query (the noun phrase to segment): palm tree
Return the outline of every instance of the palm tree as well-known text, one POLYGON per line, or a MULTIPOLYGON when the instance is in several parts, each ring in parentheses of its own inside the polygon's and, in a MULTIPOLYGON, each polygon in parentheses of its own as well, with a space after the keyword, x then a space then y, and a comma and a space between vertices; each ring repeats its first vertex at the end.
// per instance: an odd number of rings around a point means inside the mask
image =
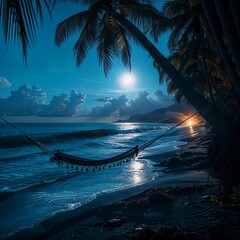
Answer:
MULTIPOLYGON (((219 54, 211 32, 209 28, 201 2, 198 0, 194 1, 182 0, 169 0, 163 5, 162 10, 163 15, 169 20, 167 24, 170 31, 168 46, 170 53, 169 60, 185 78, 191 84, 200 89, 197 90, 204 96, 210 99, 212 103, 216 103, 213 94, 213 89, 212 85, 214 85, 215 96, 220 103, 217 104, 220 110, 237 120, 239 113, 231 114, 234 112, 231 105, 233 101, 226 102, 224 99, 220 99, 223 95, 219 94, 221 90, 216 89, 216 87, 224 90, 224 92, 231 92, 232 98, 238 98, 232 91, 231 83, 229 81, 229 76, 219 54), (224 108, 221 106, 224 101, 224 108), (206 83, 202 82, 205 78, 206 83), (208 88, 208 93, 205 92, 208 88)), ((181 100, 183 96, 176 86, 166 74, 165 70, 155 62, 154 63, 155 67, 157 68, 160 74, 160 81, 167 80, 169 93, 174 93, 177 101, 181 100)), ((150 32, 157 36, 163 32, 162 25, 158 23, 150 28, 150 32)))
MULTIPOLYGON (((198 52, 192 53, 192 44, 195 45, 193 42, 189 42, 187 47, 179 47, 172 51, 168 57, 168 59, 172 64, 185 78, 188 83, 197 91, 208 100, 209 90, 206 82, 201 79, 205 79, 205 75, 203 72, 200 58, 198 52)), ((175 94, 175 98, 177 102, 180 102, 183 97, 184 97, 176 86, 166 73, 164 69, 162 69, 154 60, 154 67, 158 70, 159 74, 159 79, 160 83, 166 81, 167 85, 167 89, 169 94, 175 94)))
POLYGON ((22 46, 23 56, 24 61, 27 65, 27 55, 30 44, 34 42, 37 32, 39 21, 43 23, 43 7, 46 7, 51 16, 50 6, 50 2, 49 4, 46 0, 40 1, 42 0, 0 0, 0 24, 2 28, 6 44, 11 41, 20 41, 22 46))
MULTIPOLYGON (((150 5, 139 3, 140 1, 133 0, 125 1, 107 0, 109 1, 97 0, 79 0, 78 2, 89 5, 88 10, 76 14, 61 22, 57 27, 55 38, 55 42, 59 47, 63 41, 71 35, 81 30, 80 35, 74 47, 74 53, 78 64, 80 64, 85 57, 88 50, 97 44, 99 62, 104 64, 105 74, 111 65, 111 60, 114 55, 119 55, 123 49, 127 49, 126 41, 127 37, 131 37, 135 41, 145 48, 153 58, 165 71, 185 97, 199 112, 203 114, 202 110, 210 105, 205 99, 188 84, 184 78, 148 39, 144 33, 135 25, 130 21, 133 21, 140 24, 140 27, 150 22, 158 20, 164 21, 157 11, 150 5), (119 35, 121 39, 125 39, 125 41, 120 41, 119 35), (117 30, 121 28, 121 32, 117 30)), ((229 126, 236 124, 216 108, 212 107, 211 111, 203 116, 211 125, 217 129, 223 129, 222 121, 216 120, 222 118, 226 122, 232 122, 229 126)), ((130 55, 127 55, 127 61, 130 55)))
MULTIPOLYGON (((175 1, 177 0, 171 0, 166 2, 163 6, 162 11, 163 14, 169 21, 168 25, 171 33, 168 42, 168 47, 170 52, 175 51, 176 49, 180 50, 179 46, 189 48, 189 54, 188 58, 193 60, 198 56, 196 52, 201 52, 202 60, 197 59, 197 61, 203 70, 204 74, 203 77, 207 84, 210 97, 212 103, 214 103, 214 98, 212 92, 211 82, 208 75, 208 71, 206 61, 205 46, 205 42, 204 35, 209 33, 204 33, 206 23, 204 18, 201 4, 196 1, 192 3, 187 0, 175 1)), ((151 31, 158 35, 163 32, 161 27, 159 30, 159 23, 156 27, 156 29, 152 27, 151 31)), ((192 75, 194 75, 194 69, 192 69, 192 75)))
MULTIPOLYGON (((168 45, 170 53, 169 59, 174 66, 182 73, 186 80, 195 85, 195 88, 199 88, 198 91, 208 98, 212 103, 216 103, 212 92, 213 92, 212 85, 214 85, 214 94, 218 101, 222 102, 222 100, 218 97, 223 95, 216 96, 220 91, 216 90, 216 87, 225 88, 224 92, 231 90, 230 86, 229 77, 219 55, 218 50, 215 46, 215 42, 211 35, 201 2, 197 0, 189 2, 188 0, 168 0, 163 6, 162 11, 163 15, 169 19, 168 24, 171 33, 168 41, 168 45), (208 88, 208 94, 206 91, 208 88)), ((163 69, 155 63, 154 63, 160 74, 160 81, 166 79, 169 87, 169 92, 176 94, 176 100, 180 100, 183 96, 176 87, 166 75, 163 69)), ((157 35, 163 31, 161 27, 159 24, 149 30, 157 35)), ((225 107, 228 109, 232 107, 229 104, 225 107)), ((221 104, 218 104, 221 110, 225 110, 221 106, 221 104)), ((236 113, 235 116, 231 113, 231 117, 236 118, 236 113)), ((226 106, 226 101, 224 103, 226 106)))
MULTIPOLYGON (((204 9, 205 14, 207 19, 216 43, 225 65, 229 72, 232 81, 236 91, 237 91, 238 95, 240 95, 240 82, 239 77, 237 73, 234 65, 232 61, 230 56, 229 56, 227 48, 225 46, 224 42, 220 33, 221 32, 219 28, 218 26, 217 28, 216 17, 213 13, 214 12, 211 7, 211 3, 213 2, 206 0, 201 0, 202 5, 204 9)), ((218 1, 218 4, 220 4, 220 1, 218 1)))
MULTIPOLYGON (((178 46, 168 57, 168 59, 175 67, 196 90, 204 97, 209 101, 212 99, 209 95, 209 87, 207 83, 203 80, 205 77, 205 73, 202 64, 202 57, 201 52, 195 51, 193 49, 196 44, 194 41, 190 41, 187 46, 181 48, 178 46)), ((216 59, 212 56, 208 55, 205 60, 207 66, 208 72, 208 76, 211 80, 212 84, 211 89, 215 90, 214 91, 214 103, 219 109, 230 117, 236 120, 238 114, 236 110, 239 105, 236 103, 237 97, 232 92, 232 86, 227 72, 222 65, 218 64, 216 59)), ((168 94, 174 94, 176 102, 180 102, 184 98, 183 94, 179 90, 163 69, 154 61, 154 67, 158 70, 159 76, 159 82, 161 83, 165 81, 167 84, 167 88, 168 94)))
POLYGON ((214 2, 219 18, 222 27, 228 43, 228 47, 235 64, 240 70, 240 52, 239 39, 239 35, 235 33, 237 29, 234 22, 234 18, 232 17, 231 12, 229 1, 218 0, 220 1, 214 1, 214 2))
POLYGON ((126 32, 124 28, 110 15, 102 10, 98 4, 94 4, 90 9, 74 15, 65 20, 57 26, 55 38, 55 42, 59 47, 68 36, 76 31, 80 28, 82 28, 82 31, 78 39, 73 48, 74 54, 76 58, 77 65, 79 66, 83 61, 86 56, 88 51, 97 44, 97 50, 99 63, 103 66, 106 76, 112 65, 112 57, 115 55, 120 56, 125 66, 131 68, 130 57, 131 50, 129 42, 126 36, 126 32))

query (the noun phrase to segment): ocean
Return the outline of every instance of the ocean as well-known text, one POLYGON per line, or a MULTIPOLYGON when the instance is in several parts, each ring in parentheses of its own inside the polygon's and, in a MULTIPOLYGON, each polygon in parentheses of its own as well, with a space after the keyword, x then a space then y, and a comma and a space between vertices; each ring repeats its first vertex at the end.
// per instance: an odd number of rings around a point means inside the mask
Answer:
MULTIPOLYGON (((192 133, 192 129, 182 126, 172 130, 169 134, 160 139, 144 151, 140 153, 139 157, 129 163, 99 171, 80 172, 70 167, 66 169, 66 165, 60 166, 49 160, 48 156, 44 154, 41 150, 24 137, 15 129, 4 123, 0 123, 0 239, 27 227, 29 227, 57 213, 71 210, 80 206, 96 198, 98 194, 118 190, 145 183, 153 180, 157 177, 161 177, 161 173, 153 171, 153 161, 151 161, 151 156, 179 148, 184 142, 179 140, 187 137, 192 133)), ((157 136, 164 133, 173 126, 172 124, 148 123, 116 123, 110 124, 100 123, 94 124, 90 123, 52 124, 16 124, 16 126, 33 138, 38 140, 54 151, 60 150, 65 153, 91 159, 101 159, 114 156, 124 152, 138 144, 140 146, 157 136)))

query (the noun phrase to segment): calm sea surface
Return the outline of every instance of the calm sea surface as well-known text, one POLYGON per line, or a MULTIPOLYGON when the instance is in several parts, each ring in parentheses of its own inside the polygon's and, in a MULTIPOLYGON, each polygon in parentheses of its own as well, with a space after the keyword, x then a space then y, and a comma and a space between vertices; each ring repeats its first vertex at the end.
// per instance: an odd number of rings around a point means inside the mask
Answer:
MULTIPOLYGON (((94 199, 99 193, 117 190, 141 184, 156 178, 158 173, 152 171, 152 166, 151 155, 170 151, 185 143, 179 140, 189 135, 191 131, 186 127, 182 127, 175 129, 168 135, 160 139, 139 155, 140 158, 130 163, 104 170, 92 172, 77 172, 71 168, 67 169, 66 166, 59 167, 55 164, 38 148, 22 136, 17 131, 6 124, 0 124, 0 239, 20 229, 31 226, 35 223, 47 218, 59 211, 68 211, 94 199)), ((169 124, 118 123, 114 124, 84 124, 15 124, 22 130, 46 145, 53 150, 60 150, 66 153, 92 159, 100 159, 117 155, 135 146, 136 144, 141 145, 168 130, 173 125, 169 124), (96 134, 91 134, 90 130, 101 130, 96 134), (99 136, 99 132, 104 132, 104 136, 99 136), (83 137, 82 131, 86 132, 83 137)))

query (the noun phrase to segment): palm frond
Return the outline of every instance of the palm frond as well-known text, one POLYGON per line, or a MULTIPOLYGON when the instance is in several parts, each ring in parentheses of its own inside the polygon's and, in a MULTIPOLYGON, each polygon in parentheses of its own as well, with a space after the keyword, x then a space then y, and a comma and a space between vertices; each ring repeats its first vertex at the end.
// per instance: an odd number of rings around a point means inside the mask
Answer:
POLYGON ((180 15, 186 13, 187 9, 188 9, 188 5, 189 1, 187 0, 170 0, 165 2, 162 8, 162 12, 164 15, 165 16, 169 18, 172 18, 178 15, 180 15))
POLYGON ((164 83, 165 79, 166 81, 167 74, 166 73, 154 59, 153 64, 154 68, 158 71, 159 77, 159 82, 160 84, 164 83))
POLYGON ((103 20, 105 23, 102 28, 101 32, 98 39, 99 39, 99 44, 97 48, 98 54, 99 63, 103 65, 105 75, 107 75, 108 72, 112 66, 112 58, 116 52, 115 43, 114 34, 112 34, 111 24, 109 24, 109 21, 113 20, 107 16, 106 12, 104 16, 103 15, 103 20))
POLYGON ((147 25, 151 24, 154 21, 159 20, 159 11, 154 7, 152 5, 139 3, 138 1, 125 1, 125 3, 123 4, 118 5, 119 8, 121 13, 130 20, 140 27, 143 28, 147 25))
POLYGON ((161 15, 161 14, 151 3, 151 1, 136 1, 132 0, 130 1, 119 1, 122 2, 118 4, 118 8, 119 8, 122 15, 123 15, 138 26, 146 33, 150 33, 153 37, 156 42, 158 39, 157 33, 159 36, 161 28, 161 32, 168 30, 167 19, 161 15), (156 27, 158 27, 158 32, 156 31, 156 27))
POLYGON ((23 59, 27 66, 27 55, 28 49, 31 43, 34 43, 38 28, 39 20, 42 24, 43 18, 43 6, 50 10, 48 2, 46 0, 42 1, 38 0, 14 0, 16 1, 9 0, 5 0, 0 2, 0 25, 2 26, 5 43, 12 41, 15 43, 16 41, 20 41, 22 46, 23 55, 23 59))
POLYGON ((173 94, 178 90, 175 84, 171 81, 169 81, 167 85, 167 92, 169 95, 173 94))
POLYGON ((145 33, 149 33, 153 38, 155 42, 158 42, 158 39, 160 35, 168 31, 172 30, 173 26, 172 20, 168 18, 164 17, 160 12, 159 15, 158 19, 154 19, 149 25, 145 27, 145 33))
POLYGON ((62 3, 67 2, 67 3, 72 2, 72 3, 81 4, 89 6, 97 3, 100 0, 51 0, 50 8, 51 10, 55 8, 58 3, 62 3))
POLYGON ((115 48, 117 52, 121 57, 124 66, 129 67, 130 70, 131 68, 131 59, 130 61, 131 55, 131 51, 130 44, 126 36, 126 32, 120 24, 113 18, 109 16, 110 20, 111 20, 109 26, 113 35, 114 42, 115 48))
MULTIPOLYGON (((40 20, 42 24, 44 20, 43 16, 42 5, 42 1, 40 0, 36 0, 36 4, 37 14, 39 14, 40 20)), ((51 2, 52 1, 48 2, 46 1, 48 0, 43 0, 45 6, 47 10, 50 17, 52 17, 51 2)))
POLYGON ((74 54, 74 55, 76 59, 77 66, 80 66, 83 61, 85 58, 88 52, 95 44, 97 40, 98 32, 99 12, 99 11, 98 7, 93 6, 87 17, 85 24, 79 37, 73 48, 74 54))
POLYGON ((59 24, 57 26, 55 33, 55 42, 57 46, 61 46, 61 45, 69 36, 78 33, 76 32, 80 32, 84 24, 86 24, 87 18, 89 15, 89 10, 88 10, 81 12, 74 15, 66 19, 59 24))
POLYGON ((178 16, 173 19, 172 18, 173 22, 175 22, 177 23, 173 25, 175 26, 169 37, 168 46, 169 50, 171 51, 176 48, 178 40, 180 39, 184 31, 188 25, 189 23, 189 19, 187 15, 188 14, 183 14, 185 15, 178 16))
POLYGON ((178 104, 182 102, 184 98, 183 94, 178 90, 175 92, 174 98, 175 100, 178 104))
POLYGON ((189 1, 190 8, 191 7, 193 7, 201 5, 201 0, 193 0, 189 1))

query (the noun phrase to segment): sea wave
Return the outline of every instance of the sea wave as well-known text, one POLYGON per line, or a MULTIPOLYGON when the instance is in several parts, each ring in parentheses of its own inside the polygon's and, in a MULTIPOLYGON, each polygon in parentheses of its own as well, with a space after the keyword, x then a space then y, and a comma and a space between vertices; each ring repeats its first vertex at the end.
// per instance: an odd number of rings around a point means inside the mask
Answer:
MULTIPOLYGON (((96 130, 92 130, 76 132, 72 132, 66 133, 41 136, 30 136, 34 139, 45 144, 51 144, 58 141, 64 141, 68 140, 72 138, 94 138, 101 137, 113 134, 115 134, 107 129, 98 129, 96 130)), ((0 148, 5 148, 18 147, 23 146, 32 145, 33 143, 23 136, 5 136, 0 138, 0 148)))
MULTIPOLYGON (((55 175, 57 176, 52 175, 52 178, 48 177, 47 176, 45 180, 39 180, 41 181, 37 182, 16 188, 10 187, 5 187, 1 190, 0 191, 0 202, 2 202, 8 199, 14 195, 22 192, 34 190, 59 182, 79 176, 81 174, 88 174, 88 172, 77 172, 73 170, 73 171, 69 173, 69 172, 64 175, 55 175)), ((44 179, 45 177, 43 176, 40 178, 44 179)))
MULTIPOLYGON (((113 129, 101 129, 82 131, 64 133, 60 133, 49 135, 44 134, 44 136, 32 135, 30 135, 32 138, 44 144, 53 144, 56 142, 66 141, 71 139, 80 138, 96 138, 103 137, 111 135, 123 134, 140 133, 141 133, 154 130, 161 130, 161 127, 158 128, 155 127, 151 128, 140 128, 124 130, 118 129, 119 130, 113 129)), ((20 135, 21 136, 6 136, 0 137, 0 148, 12 148, 26 146, 34 144, 26 138, 24 136, 20 135)))
POLYGON ((99 147, 103 146, 101 143, 97 142, 88 142, 90 143, 85 143, 84 146, 89 147, 99 147))
POLYGON ((22 153, 21 155, 16 155, 18 156, 13 155, 9 157, 8 156, 0 157, 0 162, 4 162, 21 160, 26 161, 26 159, 32 159, 34 157, 40 156, 44 153, 41 152, 37 153, 29 153, 31 154, 23 152, 22 153))

